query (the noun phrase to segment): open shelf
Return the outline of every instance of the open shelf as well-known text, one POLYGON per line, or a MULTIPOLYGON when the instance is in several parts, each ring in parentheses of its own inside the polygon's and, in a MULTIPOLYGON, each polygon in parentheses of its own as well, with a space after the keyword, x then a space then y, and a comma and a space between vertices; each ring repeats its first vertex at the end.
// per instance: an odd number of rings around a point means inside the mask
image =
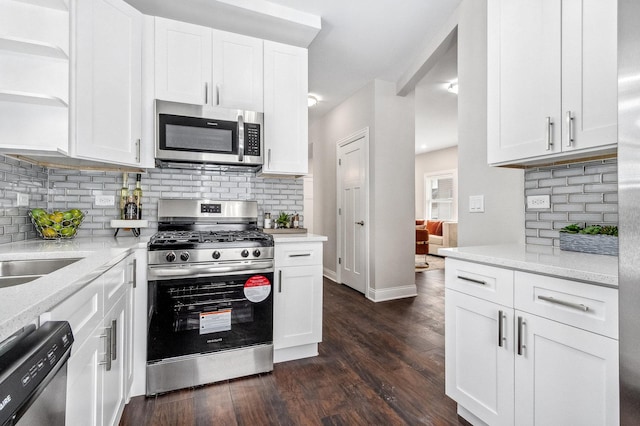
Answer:
POLYGON ((69 59, 68 55, 62 48, 48 43, 14 37, 3 36, 5 37, 0 37, 0 49, 21 53, 64 59, 69 59))
POLYGON ((68 0, 13 0, 20 2, 48 8, 53 9, 67 11, 69 10, 68 0))
POLYGON ((68 103, 57 97, 43 94, 6 90, 0 90, 0 101, 16 102, 20 103, 41 105, 48 106, 61 107, 65 108, 68 107, 68 103))

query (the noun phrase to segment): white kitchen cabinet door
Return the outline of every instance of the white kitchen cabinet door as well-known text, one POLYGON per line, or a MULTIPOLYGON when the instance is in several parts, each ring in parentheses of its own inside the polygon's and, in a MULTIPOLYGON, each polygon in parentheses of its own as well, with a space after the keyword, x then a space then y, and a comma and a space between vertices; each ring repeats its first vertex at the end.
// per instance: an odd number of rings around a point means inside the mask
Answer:
POLYGON ((523 355, 515 355, 516 395, 516 425, 617 425, 619 420, 618 361, 618 342, 613 339, 533 315, 516 311, 515 316, 523 318, 523 355))
POLYGON ((132 254, 124 261, 126 265, 126 294, 125 329, 125 334, 123 337, 123 346, 125 362, 125 396, 129 399, 134 379, 134 329, 135 307, 135 293, 134 289, 136 284, 136 265, 135 254, 132 254))
POLYGON ((199 105, 206 105, 209 101, 209 93, 211 89, 211 74, 212 30, 209 28, 182 22, 156 17, 155 22, 155 95, 156 99, 199 105))
POLYGON ((141 125, 141 100, 142 14, 122 0, 76 0, 72 15, 73 38, 76 42, 75 65, 71 70, 75 93, 71 107, 71 125, 70 152, 72 157, 133 166, 145 166, 140 163, 141 125))
POLYGON ((276 281, 274 287, 274 350, 316 343, 322 341, 322 265, 311 265, 308 266, 284 267, 276 270, 276 281))
POLYGON ((448 289, 445 289, 445 342, 446 356, 445 360, 446 394, 483 421, 494 426, 500 425, 511 426, 514 421, 514 366, 513 309, 509 308, 448 289), (499 333, 499 313, 502 313, 502 331, 504 338, 500 347, 498 343, 499 333))
POLYGON ((488 0, 488 77, 488 136, 488 160, 490 164, 560 152, 561 80, 561 2, 557 0, 488 0))
POLYGON ((287 175, 305 175, 308 171, 308 111, 307 102, 308 80, 308 54, 306 49, 264 40, 264 120, 265 124, 264 137, 265 160, 262 170, 262 174, 287 175))
POLYGON ((263 112, 263 40, 247 36, 217 30, 213 30, 213 84, 211 96, 212 105, 245 110, 263 112))
POLYGON ((103 325, 105 329, 110 329, 111 337, 110 342, 112 347, 105 352, 111 355, 111 362, 109 370, 105 365, 102 372, 103 378, 102 407, 102 426, 117 426, 125 406, 125 366, 126 362, 125 357, 126 326, 125 328, 126 296, 123 295, 115 304, 111 311, 106 314, 103 325))
POLYGON ((68 362, 66 408, 66 425, 71 426, 77 425, 102 426, 102 371, 104 367, 100 365, 105 356, 103 332, 102 326, 95 328, 84 344, 80 346, 73 345, 71 357, 68 362))
POLYGON ((543 162, 558 156, 576 158, 600 151, 608 152, 614 149, 617 142, 617 71, 616 67, 617 7, 615 0, 488 0, 488 163, 498 165, 543 162))
POLYGON ((563 10, 562 25, 563 36, 562 49, 562 115, 563 122, 562 151, 570 151, 617 144, 617 116, 618 112, 617 95, 617 0, 563 0, 562 5, 563 10), (566 120, 569 114, 573 119, 571 123, 566 120), (570 129, 573 141, 569 141, 570 129))

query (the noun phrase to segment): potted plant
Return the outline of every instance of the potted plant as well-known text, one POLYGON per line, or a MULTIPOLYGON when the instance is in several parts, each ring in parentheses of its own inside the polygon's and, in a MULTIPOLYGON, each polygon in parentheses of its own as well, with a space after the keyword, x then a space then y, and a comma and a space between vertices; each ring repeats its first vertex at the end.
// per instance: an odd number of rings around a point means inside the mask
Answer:
POLYGON ((278 228, 289 228, 290 226, 290 219, 288 214, 284 212, 281 212, 277 218, 276 221, 278 228))
POLYGON ((573 224, 565 227, 560 230, 560 249, 562 250, 598 254, 611 255, 618 256, 618 230, 617 226, 609 226, 591 225, 584 228, 577 224, 573 224))

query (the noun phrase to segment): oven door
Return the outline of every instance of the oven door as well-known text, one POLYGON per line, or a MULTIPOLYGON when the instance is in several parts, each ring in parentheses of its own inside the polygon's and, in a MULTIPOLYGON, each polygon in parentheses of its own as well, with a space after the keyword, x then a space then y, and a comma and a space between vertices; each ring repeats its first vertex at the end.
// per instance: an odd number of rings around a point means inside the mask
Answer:
POLYGON ((189 268, 177 268, 171 273, 171 268, 164 267, 161 272, 157 270, 150 272, 149 291, 149 308, 147 354, 147 362, 152 363, 172 358, 200 354, 269 343, 273 341, 273 269, 258 271, 234 271, 223 274, 206 275, 203 271, 214 269, 201 266, 200 272, 188 272, 189 268))

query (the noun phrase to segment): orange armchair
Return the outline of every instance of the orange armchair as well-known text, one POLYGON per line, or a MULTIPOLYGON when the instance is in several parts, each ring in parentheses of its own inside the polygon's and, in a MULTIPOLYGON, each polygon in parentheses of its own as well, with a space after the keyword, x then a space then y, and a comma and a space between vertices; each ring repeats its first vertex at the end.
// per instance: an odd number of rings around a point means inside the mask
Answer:
POLYGON ((415 247, 415 254, 420 254, 424 255, 428 254, 429 246, 429 233, 424 224, 424 220, 416 220, 415 247))

